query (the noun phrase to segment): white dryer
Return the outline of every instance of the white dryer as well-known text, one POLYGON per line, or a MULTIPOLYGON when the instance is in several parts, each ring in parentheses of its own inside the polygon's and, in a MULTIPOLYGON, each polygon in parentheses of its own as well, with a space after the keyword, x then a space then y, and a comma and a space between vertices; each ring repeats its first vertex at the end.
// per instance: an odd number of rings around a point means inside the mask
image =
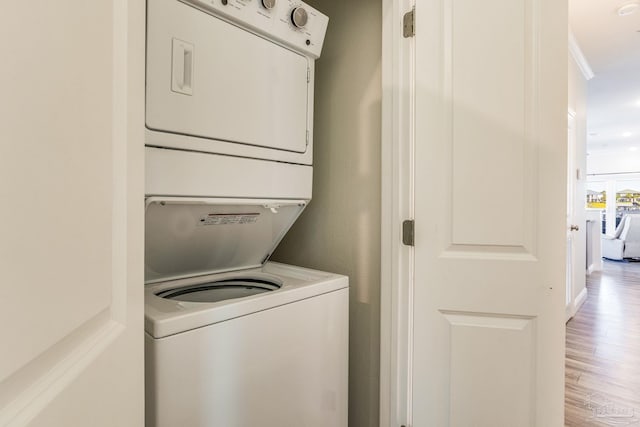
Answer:
POLYGON ((314 62, 320 55, 329 18, 298 0, 147 0, 146 146, 229 155, 242 158, 264 159, 309 166, 312 162, 314 76, 314 62))
POLYGON ((203 197, 230 197, 310 199, 312 185, 313 119, 315 60, 320 55, 329 18, 299 0, 147 0, 146 91, 145 137, 146 153, 146 194, 203 197))
POLYGON ((298 0, 147 0, 147 26, 145 282, 146 426, 233 427, 347 427, 348 307, 348 277, 270 262, 268 257, 311 199, 312 177, 312 121, 314 60, 320 55, 328 18, 298 0))

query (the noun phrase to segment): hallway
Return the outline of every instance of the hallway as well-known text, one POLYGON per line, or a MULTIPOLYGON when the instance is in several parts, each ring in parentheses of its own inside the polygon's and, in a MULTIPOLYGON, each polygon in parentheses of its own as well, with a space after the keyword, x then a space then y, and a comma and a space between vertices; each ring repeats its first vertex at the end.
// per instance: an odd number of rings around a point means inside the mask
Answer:
POLYGON ((570 427, 640 425, 640 263, 623 263, 604 260, 603 272, 596 272, 587 277, 588 298, 580 310, 567 324, 565 371, 565 425, 570 427))

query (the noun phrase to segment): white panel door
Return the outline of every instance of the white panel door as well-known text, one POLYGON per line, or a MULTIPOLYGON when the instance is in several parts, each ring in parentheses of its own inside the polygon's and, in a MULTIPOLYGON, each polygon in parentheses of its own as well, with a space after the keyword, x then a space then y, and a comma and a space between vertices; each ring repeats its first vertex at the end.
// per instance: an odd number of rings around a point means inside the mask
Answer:
POLYGON ((412 426, 503 427, 563 425, 563 381, 566 235, 567 23, 567 2, 554 0, 418 0, 416 5, 415 116, 415 207, 416 229, 411 388, 412 426))
POLYGON ((3 276, 0 288, 0 426, 141 426, 143 422, 143 254, 144 2, 122 0, 100 1, 13 2, 4 6, 0 19, 0 32, 2 36, 0 81, 4 82, 0 112, 0 193, 3 206, 0 216, 0 255, 3 276))

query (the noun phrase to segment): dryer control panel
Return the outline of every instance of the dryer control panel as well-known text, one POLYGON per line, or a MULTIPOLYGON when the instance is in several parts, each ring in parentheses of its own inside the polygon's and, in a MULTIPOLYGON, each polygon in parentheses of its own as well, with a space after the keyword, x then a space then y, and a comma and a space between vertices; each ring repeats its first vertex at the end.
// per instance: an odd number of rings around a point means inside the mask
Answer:
POLYGON ((298 0, 179 0, 185 3, 191 5, 206 12, 220 17, 234 24, 279 42, 311 57, 317 59, 320 55, 328 23, 328 17, 310 6, 298 0))

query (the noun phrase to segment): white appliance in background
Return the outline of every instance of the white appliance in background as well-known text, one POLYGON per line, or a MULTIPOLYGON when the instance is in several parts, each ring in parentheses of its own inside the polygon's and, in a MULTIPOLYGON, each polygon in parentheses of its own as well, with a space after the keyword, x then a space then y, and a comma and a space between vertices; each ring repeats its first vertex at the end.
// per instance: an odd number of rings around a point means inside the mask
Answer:
POLYGON ((266 159, 311 166, 312 162, 314 60, 319 57, 328 21, 326 16, 297 0, 148 0, 147 10, 146 145, 259 159, 266 159))
POLYGON ((226 427, 347 426, 348 312, 348 277, 270 262, 268 257, 311 199, 312 173, 312 122, 314 59, 319 56, 328 18, 302 2, 287 0, 147 0, 146 187, 145 278, 146 426, 222 426, 226 427))

